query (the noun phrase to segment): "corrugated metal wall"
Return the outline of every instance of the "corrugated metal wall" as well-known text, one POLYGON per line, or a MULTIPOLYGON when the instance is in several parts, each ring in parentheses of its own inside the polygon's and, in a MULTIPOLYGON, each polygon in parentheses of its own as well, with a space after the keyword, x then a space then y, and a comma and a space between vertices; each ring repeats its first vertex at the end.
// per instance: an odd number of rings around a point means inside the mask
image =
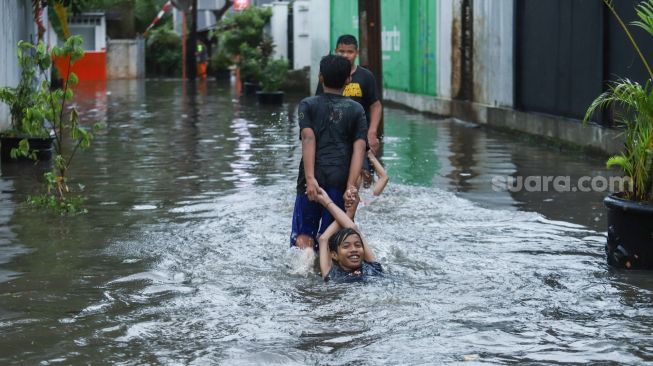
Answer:
POLYGON ((513 39, 514 31, 514 0, 474 0, 473 7, 473 100, 479 103, 498 106, 513 106, 513 86, 514 82, 513 71, 514 67, 513 56, 514 43, 513 39))
MULTIPOLYGON (((0 86, 17 86, 19 79, 20 68, 16 56, 16 45, 19 40, 30 40, 34 41, 36 37, 35 27, 32 20, 31 2, 26 0, 4 0, 0 2, 0 42, 0 86)), ((0 103, 0 129, 4 129, 8 127, 10 123, 8 109, 5 104, 0 103)))

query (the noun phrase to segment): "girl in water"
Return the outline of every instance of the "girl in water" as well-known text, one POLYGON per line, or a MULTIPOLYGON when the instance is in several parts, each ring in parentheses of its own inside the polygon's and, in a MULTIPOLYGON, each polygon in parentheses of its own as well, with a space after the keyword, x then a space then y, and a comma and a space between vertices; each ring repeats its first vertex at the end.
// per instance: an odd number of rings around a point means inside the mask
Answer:
POLYGON ((325 281, 344 282, 366 281, 375 276, 382 276, 382 267, 376 260, 375 254, 352 220, 356 211, 359 199, 357 194, 353 195, 355 201, 347 209, 346 213, 335 204, 321 187, 318 193, 318 202, 327 209, 334 218, 334 221, 319 238, 319 258, 321 274, 325 281))

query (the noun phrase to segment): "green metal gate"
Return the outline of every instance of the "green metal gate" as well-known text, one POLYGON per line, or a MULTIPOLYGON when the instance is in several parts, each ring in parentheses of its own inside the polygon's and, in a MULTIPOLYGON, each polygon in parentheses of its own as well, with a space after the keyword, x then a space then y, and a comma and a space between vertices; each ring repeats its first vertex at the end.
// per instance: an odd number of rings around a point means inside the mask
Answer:
MULTIPOLYGON (((429 95, 437 95, 436 72, 436 0, 381 0, 381 17, 383 74, 384 88, 398 90, 416 94, 429 95)), ((335 43, 339 35, 348 34, 359 35, 358 22, 358 2, 350 0, 331 0, 331 16, 330 20, 331 28, 331 50, 335 49, 335 43)))

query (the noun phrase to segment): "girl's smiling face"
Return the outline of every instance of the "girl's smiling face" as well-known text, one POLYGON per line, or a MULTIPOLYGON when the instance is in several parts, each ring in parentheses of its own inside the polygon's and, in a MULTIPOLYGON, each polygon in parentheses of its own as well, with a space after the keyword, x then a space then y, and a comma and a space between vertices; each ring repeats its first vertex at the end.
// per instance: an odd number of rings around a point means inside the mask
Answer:
POLYGON ((332 257, 340 266, 344 271, 352 271, 360 268, 364 257, 364 247, 361 239, 358 234, 349 234, 337 248, 336 252, 331 252, 332 257))

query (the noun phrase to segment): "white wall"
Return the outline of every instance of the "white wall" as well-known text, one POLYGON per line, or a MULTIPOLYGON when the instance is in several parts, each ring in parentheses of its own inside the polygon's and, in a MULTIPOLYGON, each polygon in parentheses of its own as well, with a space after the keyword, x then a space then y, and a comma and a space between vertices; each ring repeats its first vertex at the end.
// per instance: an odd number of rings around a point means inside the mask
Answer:
POLYGON ((296 0, 293 4, 293 69, 300 69, 311 65, 311 39, 310 16, 310 1, 306 0, 296 0))
POLYGON ((509 107, 513 107, 513 86, 514 82, 513 73, 513 62, 514 0, 474 0, 473 4, 474 20, 474 49, 473 53, 474 63, 474 101, 484 104, 509 107))
MULTIPOLYGON (((31 2, 26 0, 1 0, 0 6, 0 86, 15 86, 19 83, 20 68, 16 56, 16 51, 18 40, 32 41, 36 42, 37 34, 36 26, 34 23, 31 8, 31 2)), ((8 128, 10 124, 10 119, 8 107, 4 103, 0 103, 0 130, 8 128)))
POLYGON ((455 2, 445 0, 443 1, 437 1, 437 18, 436 23, 437 49, 437 63, 436 67, 437 79, 437 94, 439 98, 451 99, 452 95, 451 80, 452 82, 452 38, 453 12, 458 9, 455 2))
POLYGON ((272 16, 270 20, 270 30, 273 41, 276 46, 274 50, 274 58, 288 59, 288 7, 289 3, 286 1, 279 1, 271 4, 272 10, 272 16))
POLYGON ((310 72, 311 92, 315 90, 318 83, 319 65, 321 58, 329 53, 330 45, 330 2, 326 0, 310 0, 310 4, 309 17, 311 22, 310 26, 311 34, 310 40, 311 45, 310 50, 311 68, 310 72))
POLYGON ((107 79, 133 79, 145 77, 145 68, 144 64, 145 54, 145 43, 143 38, 125 40, 108 40, 107 51, 107 63, 106 67, 107 73, 107 79))

